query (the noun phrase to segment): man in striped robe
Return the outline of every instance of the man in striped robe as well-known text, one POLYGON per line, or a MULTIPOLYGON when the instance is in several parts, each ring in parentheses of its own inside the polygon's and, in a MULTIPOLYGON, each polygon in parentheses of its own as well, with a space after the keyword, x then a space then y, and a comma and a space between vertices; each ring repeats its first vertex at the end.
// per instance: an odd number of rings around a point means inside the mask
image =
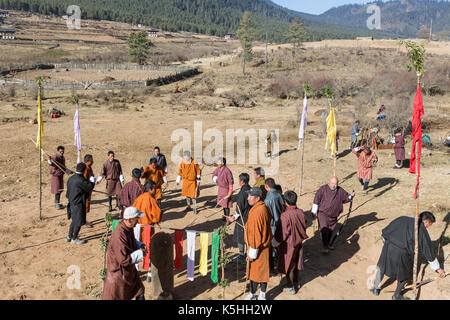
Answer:
POLYGON ((166 188, 168 187, 168 183, 165 171, 157 163, 157 158, 150 158, 150 165, 143 170, 141 178, 145 179, 144 185, 148 180, 152 180, 156 184, 156 188, 155 199, 157 199, 158 204, 161 208, 162 190, 162 184, 166 188))
POLYGON ((191 200, 194 204, 194 214, 197 214, 196 204, 196 200, 199 195, 199 188, 201 176, 201 171, 199 166, 194 160, 188 150, 183 153, 183 159, 179 167, 178 175, 176 181, 177 187, 183 178, 181 195, 186 197, 187 206, 186 211, 191 210, 191 200))
POLYGON ((122 206, 121 217, 125 209, 132 206, 134 202, 140 195, 144 193, 144 187, 140 181, 141 174, 141 170, 137 168, 132 170, 132 180, 124 185, 121 191, 120 196, 120 205, 122 206))
POLYGON ((373 167, 378 160, 378 158, 375 152, 370 150, 370 147, 366 146, 362 148, 358 147, 351 151, 357 156, 358 166, 357 176, 358 180, 363 187, 362 195, 366 195, 369 183, 372 178, 373 167))
POLYGON ((133 207, 128 207, 124 212, 124 220, 121 221, 114 230, 110 238, 106 255, 106 274, 102 296, 102 300, 130 300, 136 297, 136 300, 145 300, 144 294, 145 288, 134 264, 141 262, 148 253, 145 246, 142 242, 137 241, 134 235, 134 228, 138 222, 138 219, 145 215, 133 207))
POLYGON ((108 159, 103 165, 101 173, 97 180, 97 184, 101 182, 104 176, 106 183, 106 192, 108 196, 109 202, 109 212, 113 211, 112 204, 112 196, 116 194, 116 210, 119 210, 119 202, 120 192, 122 188, 122 183, 124 182, 124 178, 120 162, 116 159, 113 151, 108 151, 108 159))
POLYGON ((404 138, 400 130, 396 130, 395 133, 395 142, 394 149, 396 160, 396 165, 392 168, 397 169, 401 169, 403 165, 403 161, 406 159, 405 154, 405 145, 406 143, 404 138))
POLYGON ((48 163, 50 168, 51 180, 50 185, 51 183, 51 193, 55 196, 54 200, 56 209, 60 210, 64 208, 64 206, 60 204, 60 198, 61 194, 64 189, 64 179, 63 177, 65 173, 70 174, 74 173, 72 171, 66 168, 65 163, 65 159, 64 154, 65 150, 64 146, 58 146, 56 155, 52 158, 48 155, 48 163))
POLYGON ((303 251, 302 242, 307 239, 306 228, 307 222, 304 212, 296 206, 297 200, 297 194, 292 191, 288 191, 284 194, 284 198, 286 209, 281 215, 277 225, 274 237, 272 240, 272 247, 278 247, 278 270, 282 273, 286 275, 286 286, 283 290, 294 295, 299 288, 299 271, 303 270, 303 251))
MULTIPOLYGON (((89 154, 86 154, 84 158, 84 162, 86 166, 86 169, 84 173, 84 178, 89 181, 91 177, 95 177, 94 172, 93 174, 92 166, 94 162, 93 160, 93 156, 89 154)), ((91 190, 86 200, 86 216, 90 211, 90 206, 92 194, 92 190, 91 190)), ((90 228, 94 228, 93 227, 92 223, 91 223, 86 220, 85 226, 90 228)))
POLYGON ((331 235, 336 226, 338 217, 343 212, 343 204, 351 201, 355 195, 354 191, 350 194, 340 187, 338 185, 338 181, 337 177, 331 177, 328 184, 321 186, 318 190, 315 195, 311 212, 318 218, 319 226, 323 243, 323 247, 320 251, 323 253, 327 253, 335 248, 329 245, 331 239, 331 235))
POLYGON ((272 235, 270 227, 272 217, 268 209, 261 199, 262 193, 261 189, 256 186, 247 191, 248 197, 248 202, 251 207, 246 225, 245 226, 245 238, 248 248, 247 258, 249 271, 246 276, 250 279, 250 293, 246 296, 245 300, 253 300, 259 283, 260 286, 260 294, 257 296, 258 300, 266 300, 265 296, 270 275, 269 260, 272 235))
POLYGON ((232 199, 233 187, 234 182, 232 173, 230 169, 226 165, 226 158, 220 157, 217 162, 218 166, 212 174, 213 178, 213 182, 217 184, 218 188, 217 203, 219 205, 223 208, 224 212, 224 216, 227 217, 230 215, 230 209, 233 205, 232 199))

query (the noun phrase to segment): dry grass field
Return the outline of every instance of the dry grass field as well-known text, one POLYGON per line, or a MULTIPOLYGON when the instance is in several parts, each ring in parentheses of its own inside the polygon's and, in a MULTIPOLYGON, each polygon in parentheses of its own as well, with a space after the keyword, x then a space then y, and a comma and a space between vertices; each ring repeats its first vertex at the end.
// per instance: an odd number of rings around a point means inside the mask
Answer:
MULTIPOLYGON (((94 156, 94 172, 97 176, 109 150, 114 150, 123 167, 125 177, 129 182, 132 168, 145 166, 156 144, 169 160, 169 187, 164 196, 162 226, 211 232, 222 224, 220 213, 213 215, 217 189, 210 177, 214 167, 204 166, 198 216, 184 211, 185 203, 175 182, 178 165, 172 161, 171 152, 177 141, 171 141, 172 133, 178 129, 187 129, 194 137, 194 121, 201 121, 203 133, 214 128, 225 135, 226 129, 279 129, 279 153, 274 161, 279 161, 279 171, 272 177, 286 190, 298 190, 301 153, 296 150, 298 127, 302 104, 301 85, 306 82, 312 85, 313 93, 309 100, 303 190, 297 205, 307 212, 311 209, 314 193, 331 176, 333 162, 325 148, 321 116, 327 109, 327 101, 319 93, 324 83, 330 85, 336 96, 340 157, 337 161, 337 174, 344 189, 357 193, 348 223, 336 243, 336 250, 327 255, 319 254, 320 238, 309 218, 305 250, 305 269, 301 275, 301 290, 295 295, 283 293, 279 275, 269 280, 267 299, 339 299, 390 300, 395 284, 389 284, 379 297, 372 296, 367 289, 368 268, 376 264, 382 247, 381 230, 391 221, 401 215, 414 216, 415 202, 412 197, 415 178, 407 169, 393 170, 395 159, 392 150, 378 150, 379 161, 367 196, 362 196, 356 177, 356 157, 345 151, 350 143, 350 128, 355 118, 360 118, 364 125, 379 124, 381 136, 387 137, 394 125, 404 125, 410 115, 415 91, 415 76, 405 70, 406 54, 389 40, 365 44, 348 41, 310 43, 293 58, 287 45, 269 47, 269 67, 256 63, 264 58, 263 46, 257 46, 254 60, 243 75, 237 50, 238 43, 204 42, 194 44, 176 43, 163 39, 155 41, 162 61, 185 45, 197 49, 185 52, 186 63, 199 66, 201 74, 178 83, 181 93, 173 94, 174 84, 129 90, 78 91, 83 152, 94 156), (376 113, 381 103, 387 105, 387 123, 376 122, 376 113)), ((96 186, 88 219, 95 224, 93 229, 82 228, 80 236, 89 242, 81 247, 69 244, 64 241, 70 224, 65 212, 54 209, 47 164, 44 165, 43 220, 38 220, 39 182, 38 153, 30 139, 36 139, 37 125, 27 122, 37 116, 33 88, 0 87, 0 269, 0 299, 99 299, 103 285, 98 272, 104 267, 99 240, 105 231, 104 216, 108 209, 104 183, 96 186), (81 273, 81 289, 68 289, 66 284, 70 276, 68 269, 71 265, 79 266, 81 273)), ((449 130, 450 51, 448 43, 432 43, 426 58, 427 75, 424 79, 424 132, 430 136, 435 147, 423 149, 420 191, 420 209, 434 212, 437 222, 428 230, 437 250, 439 238, 443 235, 440 256, 441 264, 448 271, 450 229, 444 219, 450 214, 449 195, 450 153, 440 143, 449 130), (435 84, 441 91, 428 91, 435 84)), ((94 22, 89 21, 85 31, 82 27, 77 39, 121 43, 115 45, 58 42, 64 56, 47 56, 53 49, 43 46, 37 49, 27 44, 0 43, 1 68, 29 63, 46 63, 78 60, 88 62, 125 62, 126 58, 123 36, 130 30, 130 26, 112 23, 104 24, 105 38, 98 38, 94 22)), ((44 149, 52 155, 58 145, 65 145, 68 168, 76 165, 76 150, 73 144, 73 123, 74 107, 70 102, 71 91, 45 90, 43 103, 45 111, 56 107, 66 114, 57 120, 44 116, 44 149)), ((220 299, 223 290, 198 272, 199 243, 197 243, 195 281, 187 281, 185 268, 175 271, 175 299, 220 299)), ((46 21, 42 32, 31 27, 43 22, 36 17, 18 18, 27 22, 20 32, 27 36, 66 38, 63 22, 46 21), (60 29, 53 28, 49 23, 58 23, 60 29)), ((226 290, 226 299, 243 299, 245 266, 229 264, 224 272, 231 285, 226 290)), ((450 300, 450 282, 447 278, 425 285, 420 292, 420 299, 450 300)), ((240 172, 252 173, 255 164, 241 165, 230 163, 236 181, 240 172)), ((422 265, 419 279, 436 276, 427 265, 422 265)), ((226 239, 227 248, 233 255, 237 253, 230 238, 226 239)), ((145 282, 147 299, 151 299, 151 284, 145 282)), ((85 76, 89 78, 99 76, 91 69, 85 76)), ((407 139, 406 151, 411 151, 411 138, 407 139)), ((203 136, 203 148, 211 143, 203 136)), ((127 73, 120 72, 120 77, 128 77, 127 73)), ((411 290, 404 295, 413 297, 411 290)), ((67 203, 63 192, 62 203, 67 203)))

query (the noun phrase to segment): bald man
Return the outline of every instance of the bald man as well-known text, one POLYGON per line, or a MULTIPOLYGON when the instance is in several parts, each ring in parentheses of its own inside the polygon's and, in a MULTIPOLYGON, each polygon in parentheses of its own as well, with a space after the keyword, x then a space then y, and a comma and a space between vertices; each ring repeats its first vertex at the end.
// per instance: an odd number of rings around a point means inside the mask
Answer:
POLYGON ((336 226, 337 220, 343 209, 343 204, 351 201, 355 195, 354 191, 350 194, 340 187, 338 185, 338 177, 330 177, 329 183, 320 187, 315 196, 311 212, 318 218, 319 224, 319 228, 322 237, 323 247, 321 250, 322 253, 327 253, 335 248, 329 245, 329 243, 332 233, 336 226))

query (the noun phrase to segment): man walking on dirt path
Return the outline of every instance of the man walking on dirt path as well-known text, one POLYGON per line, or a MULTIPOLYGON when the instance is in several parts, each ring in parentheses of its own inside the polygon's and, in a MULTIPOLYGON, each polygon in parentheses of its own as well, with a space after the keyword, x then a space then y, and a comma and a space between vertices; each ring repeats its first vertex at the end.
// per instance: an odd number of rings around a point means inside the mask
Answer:
POLYGON ((119 161, 115 159, 115 155, 113 151, 108 151, 108 159, 103 165, 100 175, 97 180, 97 185, 101 182, 104 177, 106 181, 106 191, 108 196, 109 202, 109 211, 111 212, 113 211, 112 204, 112 196, 115 195, 116 197, 116 210, 120 210, 119 204, 119 200, 120 194, 122 187, 122 183, 124 182, 124 178, 121 165, 119 161))
POLYGON ((321 233, 323 248, 319 251, 327 254, 330 250, 334 250, 334 247, 330 246, 331 235, 336 227, 338 217, 343 212, 343 204, 351 201, 355 195, 354 191, 350 194, 338 185, 338 177, 331 177, 328 184, 321 186, 318 190, 315 195, 311 212, 318 218, 320 234, 321 233))
POLYGON ((352 153, 356 155, 358 163, 358 167, 357 176, 358 180, 363 187, 362 195, 366 195, 369 183, 372 178, 373 167, 378 160, 376 153, 369 148, 371 147, 366 146, 362 148, 358 147, 352 150, 352 153))

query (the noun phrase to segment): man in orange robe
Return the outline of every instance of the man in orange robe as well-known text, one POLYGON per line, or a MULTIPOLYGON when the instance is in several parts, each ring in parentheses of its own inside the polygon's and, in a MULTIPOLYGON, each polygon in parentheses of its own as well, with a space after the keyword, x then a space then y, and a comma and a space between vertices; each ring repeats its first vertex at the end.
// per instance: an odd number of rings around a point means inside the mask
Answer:
POLYGON ((141 171, 143 171, 141 178, 144 178, 146 183, 148 180, 152 180, 156 185, 156 189, 155 198, 157 201, 160 208, 161 208, 162 190, 161 186, 162 188, 163 182, 166 189, 168 187, 168 183, 164 169, 157 165, 157 158, 150 158, 150 165, 141 171))
POLYGON ((261 189, 257 187, 253 187, 247 192, 248 196, 247 201, 252 208, 250 209, 247 222, 245 225, 245 240, 248 247, 248 251, 247 258, 249 271, 246 276, 250 279, 250 292, 245 299, 252 300, 256 298, 255 294, 259 283, 260 285, 260 293, 257 298, 260 300, 266 300, 265 294, 267 289, 267 283, 269 282, 270 272, 269 261, 271 241, 272 240, 271 221, 272 217, 269 210, 261 199, 262 195, 261 189))
MULTIPOLYGON (((145 217, 139 218, 138 223, 142 225, 151 225, 158 224, 161 220, 161 210, 155 198, 156 188, 156 184, 152 180, 148 180, 144 185, 145 192, 137 198, 133 204, 133 207, 137 208, 141 212, 145 213, 145 217)), ((143 239, 143 231, 141 227, 141 239, 143 239)))
MULTIPOLYGON (((94 162, 93 160, 93 156, 89 154, 86 154, 84 158, 84 162, 86 165, 86 169, 84 173, 84 176, 86 180, 90 180, 91 177, 95 177, 94 172, 93 174, 92 166, 94 162)), ((88 197, 86 200, 86 214, 90 212, 90 205, 92 194, 92 189, 89 193, 88 197)), ((92 223, 91 223, 86 220, 85 226, 90 228, 94 228, 93 227, 92 223)))
POLYGON ((193 160, 189 151, 185 151, 183 155, 183 159, 179 167, 179 171, 176 182, 177 186, 178 186, 182 178, 183 179, 182 186, 182 191, 181 195, 186 197, 187 206, 186 211, 191 210, 191 200, 193 201, 194 207, 194 214, 197 214, 196 205, 196 199, 199 195, 199 188, 201 175, 201 171, 199 165, 193 160))

